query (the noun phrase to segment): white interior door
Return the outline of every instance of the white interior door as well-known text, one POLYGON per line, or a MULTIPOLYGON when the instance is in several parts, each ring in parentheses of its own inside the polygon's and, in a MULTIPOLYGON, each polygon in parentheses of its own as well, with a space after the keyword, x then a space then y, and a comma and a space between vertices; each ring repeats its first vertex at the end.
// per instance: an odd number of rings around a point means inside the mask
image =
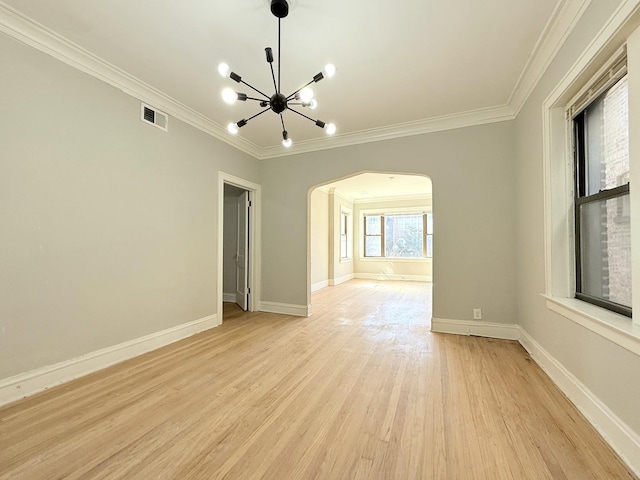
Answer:
POLYGON ((248 279, 248 263, 249 251, 248 247, 249 241, 249 192, 245 191, 238 197, 237 208, 237 229, 236 270, 236 302, 245 312, 248 308, 248 296, 249 292, 248 279))

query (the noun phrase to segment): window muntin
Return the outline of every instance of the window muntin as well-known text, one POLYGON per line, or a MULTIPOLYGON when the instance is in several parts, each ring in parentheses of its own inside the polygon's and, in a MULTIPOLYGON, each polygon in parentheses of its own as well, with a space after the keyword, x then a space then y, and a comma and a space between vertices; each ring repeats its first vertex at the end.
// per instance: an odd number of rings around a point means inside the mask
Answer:
POLYGON ((631 248, 629 202, 629 169, 628 88, 625 76, 589 104, 574 117, 575 175, 575 236, 576 298, 598 305, 616 312, 631 316, 631 248))
POLYGON ((433 249, 433 222, 431 213, 406 213, 402 214, 364 214, 364 257, 409 258, 431 258, 433 249))
POLYGON ((383 247, 383 215, 364 215, 364 251, 365 257, 384 257, 382 245, 383 247))

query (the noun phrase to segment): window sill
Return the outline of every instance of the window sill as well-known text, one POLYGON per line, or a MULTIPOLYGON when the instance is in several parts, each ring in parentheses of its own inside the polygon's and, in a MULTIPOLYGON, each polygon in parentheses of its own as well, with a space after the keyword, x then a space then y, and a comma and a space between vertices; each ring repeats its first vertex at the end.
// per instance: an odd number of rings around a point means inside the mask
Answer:
POLYGON ((569 319, 595 333, 630 351, 635 354, 640 356, 640 325, 633 323, 629 318, 583 301, 575 299, 555 297, 544 295, 548 309, 569 319))
POLYGON ((405 258, 383 257, 360 257, 358 261, 370 262, 368 261, 375 262, 401 262, 424 263, 431 262, 433 258, 405 258))
POLYGON ((350 258, 340 258, 339 262, 342 263, 351 263, 353 262, 353 258, 349 257, 350 258))

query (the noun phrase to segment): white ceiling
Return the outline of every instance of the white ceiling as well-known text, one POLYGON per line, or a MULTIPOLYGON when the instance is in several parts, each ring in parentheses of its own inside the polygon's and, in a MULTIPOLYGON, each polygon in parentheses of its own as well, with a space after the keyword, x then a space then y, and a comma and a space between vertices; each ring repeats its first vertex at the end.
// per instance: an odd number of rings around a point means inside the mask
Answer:
POLYGON ((322 187, 326 190, 333 188, 342 195, 353 200, 364 202, 368 200, 393 197, 397 198, 404 197, 414 197, 418 196, 427 197, 432 195, 432 185, 431 181, 428 177, 412 175, 386 174, 376 173, 364 173, 355 176, 328 184, 322 187))
MULTIPOLYGON (((319 108, 307 114, 338 125, 338 136, 379 129, 507 105, 550 20, 568 0, 321 0, 293 0, 289 16, 282 20, 282 90, 289 93, 310 80, 329 61, 339 67, 336 76, 314 85, 319 108)), ((3 0, 9 7, 158 90, 224 129, 227 123, 251 116, 260 109, 255 103, 224 105, 219 94, 225 86, 239 85, 217 75, 217 65, 224 60, 249 83, 271 95, 273 87, 263 48, 271 46, 277 55, 277 20, 269 11, 270 0, 48 0, 3 0)), ((271 111, 246 124, 239 134, 259 150, 279 145, 281 138, 280 121, 271 111)), ((287 128, 295 142, 325 137, 323 131, 310 122, 290 112, 284 114, 287 128)))

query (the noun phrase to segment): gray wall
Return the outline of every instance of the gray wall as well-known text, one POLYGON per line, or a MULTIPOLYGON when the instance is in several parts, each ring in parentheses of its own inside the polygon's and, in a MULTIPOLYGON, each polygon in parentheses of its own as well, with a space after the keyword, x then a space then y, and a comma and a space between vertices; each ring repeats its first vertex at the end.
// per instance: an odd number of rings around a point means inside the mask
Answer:
POLYGON ((482 307, 485 321, 516 323, 515 274, 515 206, 513 122, 498 123, 273 159, 262 163, 263 209, 263 251, 270 254, 263 257, 263 300, 306 306, 309 302, 307 262, 307 236, 309 188, 365 171, 429 175, 433 183, 433 207, 438 213, 434 227, 434 277, 433 311, 435 317, 450 319, 471 319, 473 307, 482 307))
POLYGON ((555 314, 546 308, 545 300, 540 294, 545 292, 544 249, 544 209, 543 146, 541 109, 543 102, 568 71, 611 14, 619 2, 591 2, 590 6, 520 113, 516 122, 516 142, 517 227, 518 249, 517 262, 518 296, 518 317, 521 325, 535 340, 636 432, 640 432, 640 417, 638 413, 640 357, 618 346, 560 315, 555 314))
POLYGON ((217 201, 218 169, 257 183, 258 161, 172 118, 167 133, 140 121, 140 101, 0 33, 0 379, 48 365, 214 314, 216 309, 217 201))
POLYGON ((320 189, 316 189, 311 193, 310 200, 310 279, 312 284, 326 285, 329 279, 329 244, 330 240, 329 235, 329 197, 327 193, 320 189))

